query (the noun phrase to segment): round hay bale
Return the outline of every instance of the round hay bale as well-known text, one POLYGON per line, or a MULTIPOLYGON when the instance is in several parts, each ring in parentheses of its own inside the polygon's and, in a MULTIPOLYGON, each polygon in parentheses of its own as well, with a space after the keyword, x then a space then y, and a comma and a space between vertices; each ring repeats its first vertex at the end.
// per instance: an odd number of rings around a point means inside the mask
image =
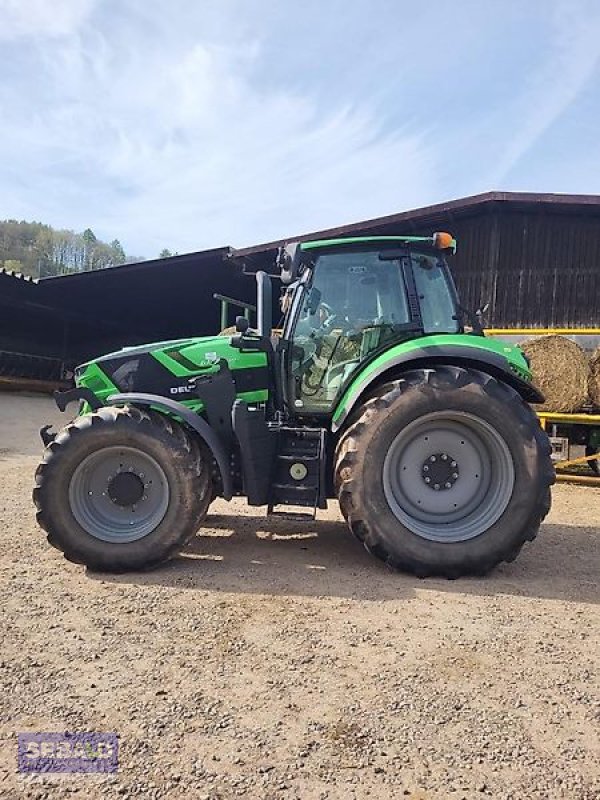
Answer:
POLYGON ((578 411, 587 399, 588 361, 582 348, 574 342, 562 336, 552 335, 529 340, 521 344, 521 348, 529 358, 534 382, 540 389, 546 398, 546 402, 535 409, 544 411, 568 413, 578 411))
POLYGON ((588 390, 590 398, 593 404, 600 407, 600 345, 592 354, 590 360, 590 367, 588 385, 588 390))

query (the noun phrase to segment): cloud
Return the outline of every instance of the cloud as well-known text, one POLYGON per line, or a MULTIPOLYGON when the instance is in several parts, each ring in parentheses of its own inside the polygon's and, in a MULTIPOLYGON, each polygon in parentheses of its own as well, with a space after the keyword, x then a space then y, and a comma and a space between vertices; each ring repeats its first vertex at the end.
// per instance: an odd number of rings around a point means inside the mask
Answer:
POLYGON ((79 28, 90 13, 94 4, 94 0, 0 0, 0 39, 4 41, 23 38, 50 38, 67 36, 72 34, 79 28))
MULTIPOLYGON (((576 187, 600 188, 594 171, 576 155, 583 136, 577 126, 584 90, 591 85, 597 64, 598 18, 595 6, 573 1, 549 2, 483 4, 470 0, 455 4, 434 0, 425 8, 379 0, 332 0, 326 14, 317 0, 296 5, 267 0, 258 4, 226 0, 216 4, 179 0, 167 9, 160 0, 53 0, 0 0, 0 35, 4 40, 0 77, 0 214, 45 220, 58 227, 91 228, 104 239, 120 238, 128 251, 153 256, 163 247, 184 251, 225 244, 243 245, 391 213, 519 180, 524 189, 543 172, 545 140, 569 120, 570 152, 562 164, 561 188, 571 180, 576 187)), ((598 108, 590 103, 586 129, 597 130, 598 108)))
POLYGON ((488 178, 488 185, 500 186, 519 162, 536 144, 545 133, 570 107, 597 71, 600 63, 600 11, 596 3, 562 0, 550 8, 552 28, 549 39, 543 51, 543 61, 533 73, 522 75, 521 89, 516 92, 517 101, 510 110, 510 128, 508 132, 508 141, 488 178))
MULTIPOLYGON (((245 244, 299 231, 392 212, 406 204, 430 200, 435 184, 435 156, 426 136, 407 123, 389 131, 374 110, 340 100, 325 112, 310 90, 265 86, 253 80, 254 70, 263 57, 260 40, 247 36, 225 42, 186 36, 181 26, 160 25, 160 18, 151 16, 141 38, 138 17, 124 19, 115 37, 101 25, 89 27, 38 52, 41 77, 31 103, 23 105, 20 86, 0 92, 0 108, 10 109, 0 136, 0 150, 13 154, 10 162, 0 166, 0 200, 6 208, 12 199, 23 208, 22 196, 36 186, 34 217, 64 226, 93 227, 101 236, 121 238, 129 248, 152 256, 165 245, 181 251, 225 244, 245 244)), ((192 18, 192 28, 199 29, 198 17, 192 18)))

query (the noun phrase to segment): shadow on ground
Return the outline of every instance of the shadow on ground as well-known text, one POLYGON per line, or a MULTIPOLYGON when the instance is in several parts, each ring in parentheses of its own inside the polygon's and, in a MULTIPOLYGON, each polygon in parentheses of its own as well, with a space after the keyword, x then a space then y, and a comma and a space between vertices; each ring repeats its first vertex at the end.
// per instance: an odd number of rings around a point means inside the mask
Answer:
POLYGON ((600 603, 600 529, 551 524, 543 525, 537 540, 525 546, 514 563, 502 565, 485 578, 464 578, 454 582, 441 579, 420 580, 412 576, 395 573, 367 553, 342 522, 328 521, 301 523, 273 519, 258 515, 219 515, 209 517, 210 531, 203 535, 201 531, 177 559, 151 572, 109 576, 102 574, 102 579, 124 584, 153 585, 231 593, 244 592, 271 595, 324 596, 371 600, 400 599, 413 596, 415 590, 431 590, 485 596, 508 595, 594 603, 600 603))

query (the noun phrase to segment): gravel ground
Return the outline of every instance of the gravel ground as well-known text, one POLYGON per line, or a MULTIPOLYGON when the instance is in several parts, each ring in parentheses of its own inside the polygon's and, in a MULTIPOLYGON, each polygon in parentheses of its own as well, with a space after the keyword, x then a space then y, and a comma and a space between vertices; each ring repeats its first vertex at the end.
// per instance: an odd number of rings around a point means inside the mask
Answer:
POLYGON ((207 526, 178 560, 150 574, 108 575, 91 573, 62 559, 35 525, 29 493, 39 450, 37 427, 58 415, 46 399, 0 394, 1 680, 0 797, 215 798, 410 798, 424 800, 455 798, 600 798, 600 614, 600 490, 560 485, 554 491, 554 506, 538 540, 526 548, 515 563, 501 567, 486 579, 423 581, 389 572, 353 541, 334 506, 314 524, 275 522, 240 502, 213 504, 207 526), (118 775, 26 779, 16 771, 16 731, 116 731, 121 739, 118 775))

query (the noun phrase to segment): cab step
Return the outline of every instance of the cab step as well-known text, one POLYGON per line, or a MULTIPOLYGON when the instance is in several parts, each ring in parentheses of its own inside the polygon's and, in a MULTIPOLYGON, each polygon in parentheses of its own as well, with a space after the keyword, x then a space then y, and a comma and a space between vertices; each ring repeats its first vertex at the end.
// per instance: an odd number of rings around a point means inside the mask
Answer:
POLYGON ((268 510, 267 514, 269 518, 275 518, 283 521, 312 522, 316 519, 316 513, 307 513, 284 511, 280 511, 268 510))
POLYGON ((317 428, 303 428, 281 427, 278 432, 278 438, 268 506, 268 514, 281 514, 273 511, 276 506, 298 506, 312 509, 312 514, 294 514, 295 519, 299 516, 303 518, 314 519, 316 515, 316 508, 326 508, 325 483, 325 429, 317 428))

